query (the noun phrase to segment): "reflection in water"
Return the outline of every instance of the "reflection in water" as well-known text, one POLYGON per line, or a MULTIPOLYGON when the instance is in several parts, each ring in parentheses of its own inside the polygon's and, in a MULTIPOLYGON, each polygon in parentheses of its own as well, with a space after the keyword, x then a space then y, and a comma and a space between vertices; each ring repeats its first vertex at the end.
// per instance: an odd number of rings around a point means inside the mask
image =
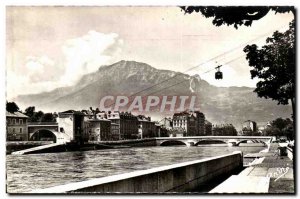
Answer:
POLYGON ((139 170, 148 169, 155 167, 204 158, 226 154, 239 150, 244 152, 244 154, 251 152, 257 152, 263 149, 262 145, 251 145, 247 144, 239 147, 229 147, 225 144, 216 144, 212 145, 205 145, 194 147, 178 146, 156 147, 124 148, 120 149, 73 152, 56 153, 13 156, 8 154, 7 159, 7 190, 9 193, 24 192, 39 188, 43 188, 80 181, 123 173, 139 170))

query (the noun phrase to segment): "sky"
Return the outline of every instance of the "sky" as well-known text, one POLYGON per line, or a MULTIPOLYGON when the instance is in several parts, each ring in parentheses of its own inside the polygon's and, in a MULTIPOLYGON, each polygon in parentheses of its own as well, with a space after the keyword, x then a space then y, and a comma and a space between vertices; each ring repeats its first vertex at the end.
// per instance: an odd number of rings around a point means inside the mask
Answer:
POLYGON ((191 67, 200 66, 186 73, 193 75, 198 74, 203 79, 216 86, 242 86, 255 87, 257 81, 250 78, 250 69, 242 49, 248 44, 256 43, 262 45, 267 36, 269 36, 276 30, 282 31, 287 29, 289 23, 293 18, 293 14, 276 14, 272 12, 258 21, 254 21, 251 27, 240 26, 238 30, 231 26, 223 26, 217 27, 212 24, 212 18, 206 18, 198 13, 186 14, 177 7, 78 7, 71 6, 34 7, 7 7, 6 12, 6 71, 7 99, 11 99, 21 94, 29 94, 50 91, 58 87, 74 85, 82 75, 96 71, 99 67, 117 62, 121 60, 132 60, 146 63, 156 68, 184 72, 191 67), (223 65, 222 69, 224 80, 214 80, 214 72, 204 73, 220 64, 223 65), (219 58, 208 61, 217 56, 219 58))

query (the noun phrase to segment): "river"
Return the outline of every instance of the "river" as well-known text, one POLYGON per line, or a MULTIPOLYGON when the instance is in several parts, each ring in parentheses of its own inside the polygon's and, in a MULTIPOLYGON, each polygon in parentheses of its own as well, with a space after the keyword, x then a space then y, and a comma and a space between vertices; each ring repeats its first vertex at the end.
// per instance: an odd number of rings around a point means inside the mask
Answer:
POLYGON ((232 147, 222 144, 216 145, 206 145, 190 147, 183 146, 153 147, 126 148, 118 149, 100 150, 76 152, 53 153, 25 155, 6 155, 7 187, 7 193, 21 193, 40 188, 44 188, 96 178, 156 167, 193 160, 201 159, 230 153, 234 151, 243 151, 244 154, 258 152, 265 148, 259 144, 242 144, 238 147, 232 147))

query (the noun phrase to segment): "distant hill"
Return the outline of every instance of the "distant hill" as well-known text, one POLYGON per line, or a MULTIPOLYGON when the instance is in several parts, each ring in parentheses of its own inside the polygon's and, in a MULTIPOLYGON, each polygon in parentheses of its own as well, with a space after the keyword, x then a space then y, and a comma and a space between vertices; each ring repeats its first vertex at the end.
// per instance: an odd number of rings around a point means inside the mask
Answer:
MULTIPOLYGON (((231 123, 240 128, 242 122, 249 119, 262 123, 272 120, 278 117, 291 117, 291 106, 280 106, 274 101, 260 98, 253 92, 253 88, 243 87, 216 87, 211 85, 199 77, 192 77, 188 75, 168 70, 159 70, 147 64, 133 61, 121 61, 111 65, 101 66, 96 72, 84 75, 78 83, 74 86, 58 88, 50 92, 35 94, 18 96, 14 101, 22 107, 34 106, 38 109, 46 111, 62 111, 70 109, 82 110, 91 107, 98 107, 101 98, 108 95, 114 96, 121 95, 129 96, 139 91, 156 84, 158 85, 144 92, 137 94, 143 96, 155 92, 155 96, 172 95, 182 95, 189 96, 196 95, 197 99, 196 104, 205 115, 207 119, 213 123, 231 123), (176 78, 172 78, 175 74, 176 78)), ((157 112, 145 113, 147 115, 157 117, 162 115, 157 112)), ((166 112, 163 116, 172 114, 166 112)))

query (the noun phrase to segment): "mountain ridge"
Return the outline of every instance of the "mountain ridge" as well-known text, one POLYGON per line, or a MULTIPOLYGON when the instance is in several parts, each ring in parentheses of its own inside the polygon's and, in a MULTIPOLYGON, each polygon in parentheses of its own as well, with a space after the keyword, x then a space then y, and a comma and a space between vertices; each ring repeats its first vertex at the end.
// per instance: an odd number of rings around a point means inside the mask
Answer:
MULTIPOLYGON (((122 60, 113 64, 102 66, 95 72, 83 75, 77 83, 72 86, 56 88, 52 91, 37 94, 23 95, 18 96, 15 100, 16 103, 22 105, 23 107, 34 106, 39 110, 62 111, 69 109, 86 109, 89 107, 99 107, 99 103, 101 98, 108 95, 113 96, 122 95, 129 96, 137 92, 151 87, 152 88, 138 94, 144 96, 156 91, 155 95, 160 96, 166 95, 170 96, 172 95, 197 96, 196 104, 198 105, 201 111, 205 113, 207 119, 214 123, 226 123, 239 124, 243 121, 250 119, 256 121, 262 121, 266 122, 277 117, 290 117, 291 111, 291 106, 278 106, 276 102, 268 99, 258 98, 253 91, 254 88, 246 87, 218 87, 211 85, 200 77, 193 77, 182 73, 169 70, 159 70, 145 63, 122 60)), ((158 117, 160 113, 156 112, 150 113, 144 113, 147 115, 158 117)), ((171 113, 164 113, 160 116, 170 116, 171 113)))

